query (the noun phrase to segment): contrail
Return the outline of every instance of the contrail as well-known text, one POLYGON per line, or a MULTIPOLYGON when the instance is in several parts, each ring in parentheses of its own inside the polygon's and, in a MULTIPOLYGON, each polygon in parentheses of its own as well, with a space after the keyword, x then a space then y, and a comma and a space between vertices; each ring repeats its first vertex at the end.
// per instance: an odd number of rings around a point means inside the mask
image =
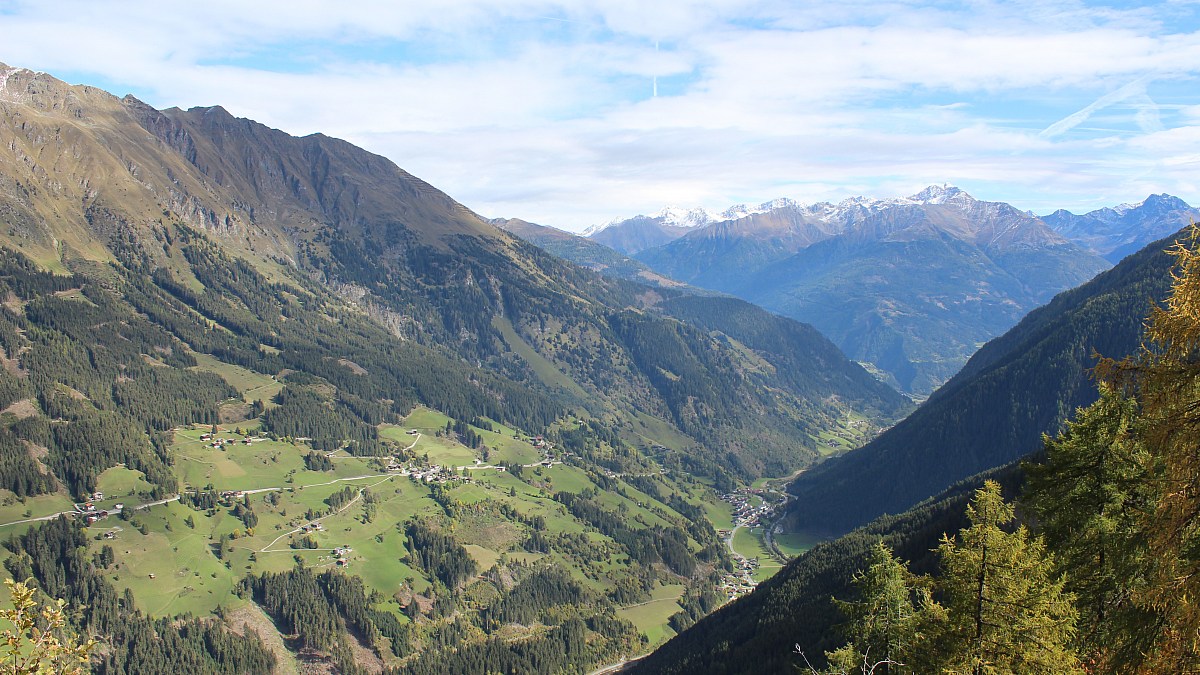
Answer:
POLYGON ((1119 102, 1135 97, 1139 99, 1138 123, 1145 131, 1149 125, 1151 128, 1157 119, 1157 108, 1146 94, 1146 85, 1151 78, 1142 77, 1114 91, 1104 95, 1082 109, 1054 123, 1038 134, 1040 138, 1054 138, 1072 129, 1087 120, 1095 112, 1119 102), (1147 109, 1147 103, 1153 107, 1152 111, 1147 109))

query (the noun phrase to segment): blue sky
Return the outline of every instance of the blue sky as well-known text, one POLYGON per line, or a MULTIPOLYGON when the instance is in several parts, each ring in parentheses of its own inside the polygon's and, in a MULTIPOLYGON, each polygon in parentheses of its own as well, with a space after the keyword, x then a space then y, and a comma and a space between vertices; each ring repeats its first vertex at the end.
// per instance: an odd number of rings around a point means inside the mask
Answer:
POLYGON ((487 217, 518 217, 571 230, 672 205, 718 208, 786 196, 803 202, 908 195, 931 183, 953 182, 981 199, 1002 200, 1039 213, 1062 207, 1079 212, 1168 192, 1200 204, 1200 4, 1183 0, 1151 3, 1029 2, 854 2, 578 0, 441 0, 437 2, 98 2, 0 0, 0 61, 140 98, 159 108, 221 104, 232 112, 299 135, 321 131, 383 154, 487 217))

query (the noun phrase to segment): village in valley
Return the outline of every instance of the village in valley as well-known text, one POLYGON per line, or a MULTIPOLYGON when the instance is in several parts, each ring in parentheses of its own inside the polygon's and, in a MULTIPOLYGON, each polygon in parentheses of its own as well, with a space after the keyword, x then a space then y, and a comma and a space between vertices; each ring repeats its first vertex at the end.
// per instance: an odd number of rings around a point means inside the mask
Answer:
POLYGON ((764 568, 769 566, 772 573, 791 558, 781 550, 774 542, 779 519, 790 496, 770 488, 746 487, 721 495, 721 499, 732 508, 732 528, 718 530, 718 534, 726 541, 735 569, 723 575, 721 588, 730 602, 752 591, 764 577, 764 568), (747 556, 745 542, 738 532, 743 530, 758 544, 757 549, 747 556))
MULTIPOLYGON (((651 463, 630 474, 590 463, 548 439, 486 421, 465 435, 451 429, 455 421, 436 411, 419 407, 402 424, 380 425, 379 437, 392 452, 383 456, 357 456, 349 446, 320 450, 307 438, 277 437, 253 419, 175 428, 169 450, 180 490, 162 495, 138 471, 119 465, 98 475, 95 492, 79 503, 45 497, 11 505, 0 527, 64 517, 81 519, 91 530, 98 550, 105 546, 112 583, 131 592, 150 615, 203 614, 237 601, 238 580, 248 572, 280 572, 300 563, 307 567, 347 569, 396 605, 389 611, 404 612, 409 603, 432 608, 435 588, 406 555, 405 522, 453 523, 453 532, 483 572, 499 564, 532 564, 544 560, 568 569, 579 582, 605 593, 629 563, 618 548, 574 518, 553 496, 556 491, 593 493, 596 500, 644 525, 662 524, 679 515, 636 485, 653 483, 663 495, 676 494, 730 526, 721 530, 735 567, 720 574, 723 593, 730 601, 744 594, 783 564, 763 548, 762 528, 774 522, 782 496, 765 487, 747 488, 719 497, 700 482, 689 488, 672 480, 668 470, 651 463), (548 532, 563 532, 592 553, 579 560, 554 551, 522 550, 522 527, 519 522, 544 522, 548 532)), ((617 609, 655 644, 671 636, 667 620, 682 608, 683 582, 664 575, 650 592, 650 597, 617 609)), ((264 378, 257 390, 265 395, 278 387, 264 378)))

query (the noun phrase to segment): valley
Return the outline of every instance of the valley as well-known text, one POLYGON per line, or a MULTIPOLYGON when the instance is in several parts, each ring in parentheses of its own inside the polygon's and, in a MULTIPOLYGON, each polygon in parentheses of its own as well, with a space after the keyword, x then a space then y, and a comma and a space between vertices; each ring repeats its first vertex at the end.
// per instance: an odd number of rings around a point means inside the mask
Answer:
MULTIPOLYGON (((1023 493, 1032 460, 1076 416, 1092 409, 1117 438, 1101 448, 1175 454, 1119 456, 1136 487, 1123 514, 1159 508, 1149 469, 1188 471, 1172 434, 1196 421, 1168 403, 1191 383, 1149 398, 1195 364, 1189 349, 1142 353, 1148 315, 1161 345, 1192 333, 1161 300, 1188 276, 1171 272, 1192 250, 1163 239, 1133 253, 1152 232, 1174 235, 1191 206, 1165 195, 1107 210, 1041 217, 943 184, 904 198, 808 204, 783 199, 715 214, 693 209, 618 221, 584 239, 515 218, 485 218, 382 156, 320 133, 297 137, 214 106, 158 110, 137 99, 0 64, 0 446, 0 562, 8 574, 63 602, 71 631, 103 639, 86 667, 96 673, 388 675, 611 672, 785 672, 799 665, 795 644, 838 667, 875 649, 844 630, 869 603, 851 601, 870 569, 888 569, 933 636, 927 663, 962 663, 953 555, 983 509, 996 536, 1037 558, 1047 551, 1023 498, 1051 500, 1054 477, 1023 493)), ((1061 586, 1069 576, 1047 553, 1025 577, 1061 586)), ((1052 644, 1071 674, 1086 635, 1052 644)), ((1175 543, 1129 536, 1141 549, 1130 570, 1175 543)), ((1057 627, 1083 616, 1068 593, 1055 602, 1057 627)), ((1177 622, 1158 594, 1137 609, 1177 622)), ((1059 514, 1044 501, 1038 516, 1049 523, 1059 514)), ((1128 533, 1150 522, 1120 520, 1128 533)), ((1076 532, 1062 526, 1056 547, 1076 532)))

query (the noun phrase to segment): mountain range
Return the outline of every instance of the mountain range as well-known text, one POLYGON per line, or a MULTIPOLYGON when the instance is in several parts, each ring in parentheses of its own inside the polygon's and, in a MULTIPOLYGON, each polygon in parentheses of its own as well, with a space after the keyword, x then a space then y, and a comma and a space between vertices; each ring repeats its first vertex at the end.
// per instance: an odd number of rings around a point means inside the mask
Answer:
MULTIPOLYGON (((272 279, 284 280, 298 273, 319 281, 403 339, 441 349, 520 382, 555 389, 567 400, 599 413, 609 410, 636 411, 667 419, 743 458, 735 465, 759 472, 766 466, 752 438, 773 438, 786 464, 816 456, 812 439, 821 423, 840 414, 821 403, 834 393, 841 401, 861 400, 867 408, 897 411, 902 402, 848 361, 861 391, 839 392, 818 383, 828 372, 812 368, 814 388, 784 405, 762 397, 748 382, 771 374, 744 366, 717 340, 655 311, 663 297, 566 266, 495 227, 436 189, 383 158, 320 134, 298 138, 231 115, 219 107, 158 111, 129 96, 122 100, 91 87, 70 87, 46 75, 10 69, 0 95, 6 120, 0 164, 9 228, 0 238, 51 269, 68 269, 81 260, 116 261, 171 273, 177 283, 194 284, 188 265, 166 241, 172 221, 195 228, 272 279), (778 418, 755 433, 719 432, 735 403, 778 418), (636 343, 643 329, 673 335, 682 348, 672 351, 670 366, 636 343), (685 370, 710 362, 728 364, 710 372, 701 367, 703 383, 679 376, 685 370), (692 387, 721 392, 722 405, 692 387)), ((795 346, 798 351, 836 352, 823 342, 795 346)))
POLYGON ((867 438, 908 412, 910 402, 849 359, 813 328, 731 297, 715 297, 630 267, 654 286, 613 279, 564 261, 499 228, 384 158, 320 134, 297 138, 214 107, 164 110, 31 71, 0 66, 0 412, 0 518, 15 534, 1 555, 9 573, 67 601, 78 631, 107 636, 96 672, 266 672, 273 662, 324 672, 469 672, 579 669, 642 650, 712 606, 730 557, 712 522, 729 509, 718 496, 763 476, 783 476, 867 438))
POLYGON ((1200 221, 1200 209, 1193 208, 1181 199, 1165 194, 1149 195, 1143 202, 1098 209, 1079 216, 1065 210, 1059 210, 1042 217, 1043 221, 1058 233, 1098 254, 1115 264, 1125 257, 1164 237, 1194 222, 1200 221))
POLYGON ((840 202, 805 205, 784 199, 734 211, 738 217, 697 222, 686 230, 669 214, 615 223, 591 235, 593 239, 625 246, 624 250, 666 277, 741 297, 779 313, 814 325, 855 359, 874 368, 899 389, 923 397, 955 373, 980 345, 1015 324, 1026 312, 1109 267, 1107 261, 1052 230, 1045 222, 1005 203, 979 201, 956 187, 932 186, 908 198, 880 200, 857 197, 840 202), (623 242, 660 240, 670 233, 674 238, 655 247, 631 248, 623 242))
POLYGON ((718 213, 677 210, 577 237, 518 219, 487 220, 385 158, 321 134, 298 138, 214 107, 158 110, 140 101, 0 64, 0 523, 12 533, 0 555, 7 572, 65 600, 74 629, 107 640, 92 662, 96 672, 248 672, 395 673, 584 672, 678 636, 640 666, 646 673, 790 668, 790 635, 814 645, 830 639, 828 594, 845 590, 867 547, 882 537, 920 568, 937 536, 957 526, 976 472, 1018 483, 1012 463, 1096 395, 1087 378, 1094 352, 1117 356, 1136 350, 1146 309, 1161 298, 1170 278, 1164 241, 1120 259, 1139 236, 1190 216, 1187 204, 1166 196, 1082 216, 1039 217, 941 185, 907 198, 806 206, 785 200, 718 213), (734 569, 747 529, 731 502, 767 515, 783 480, 752 488, 752 480, 799 473, 789 489, 788 525, 837 533, 934 498, 803 556, 758 590, 702 620, 749 577, 734 569), (914 394, 937 390, 918 408, 855 360, 914 394), (852 361, 823 332, 855 351, 852 361), (819 317, 818 327, 783 314, 819 317))

